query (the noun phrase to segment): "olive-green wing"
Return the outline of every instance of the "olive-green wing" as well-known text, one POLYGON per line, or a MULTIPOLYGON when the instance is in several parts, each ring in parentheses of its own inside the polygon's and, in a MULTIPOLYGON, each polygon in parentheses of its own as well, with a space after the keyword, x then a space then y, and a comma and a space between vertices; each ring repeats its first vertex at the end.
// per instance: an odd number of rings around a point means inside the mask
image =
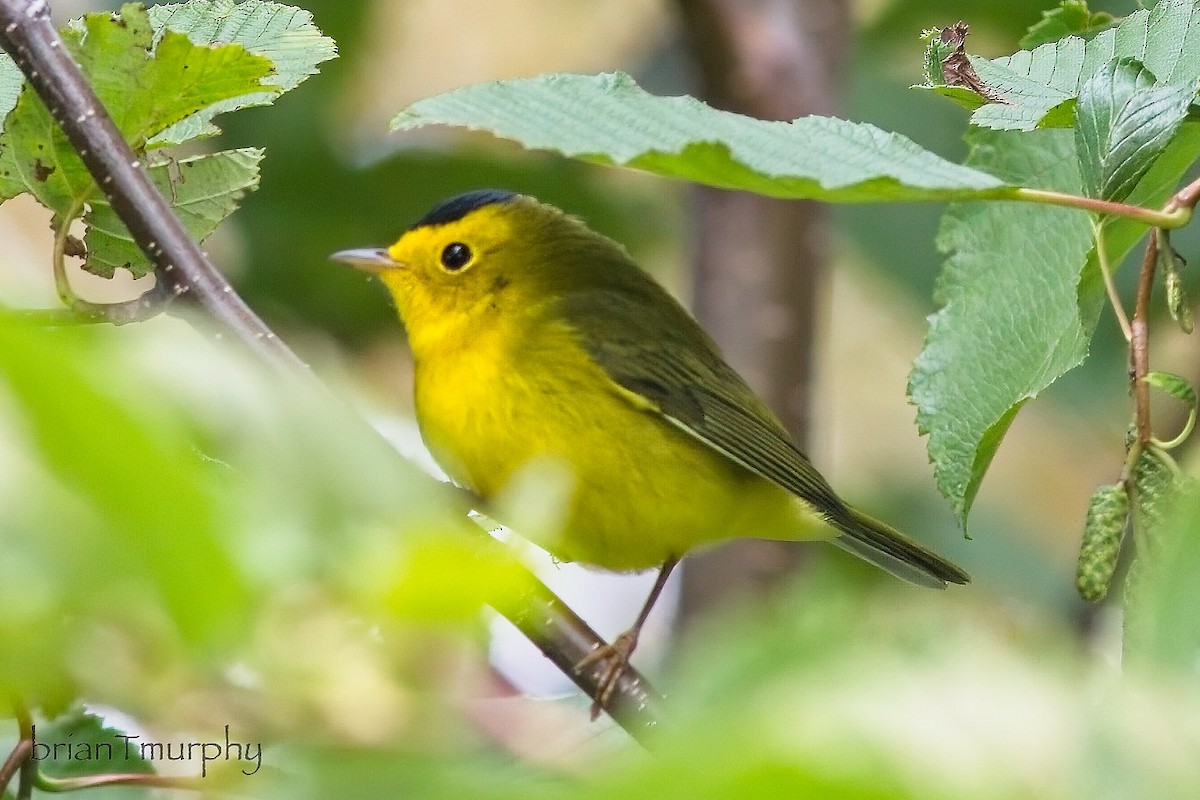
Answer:
POLYGON ((946 582, 966 583, 967 573, 895 530, 845 505, 776 419, 738 374, 723 361, 714 343, 684 311, 656 287, 647 287, 641 292, 591 290, 561 298, 558 309, 575 330, 584 349, 617 385, 641 398, 664 419, 740 465, 786 489, 828 520, 841 534, 834 543, 880 567, 918 585, 942 588, 946 582))
POLYGON ((687 314, 666 297, 643 298, 625 293, 592 291, 562 299, 563 314, 576 330, 585 349, 615 383, 649 402, 670 422, 747 469, 787 489, 839 527, 853 524, 849 509, 807 459, 780 424, 739 375, 723 361, 711 340, 687 314), (666 309, 649 299, 671 303, 666 309))

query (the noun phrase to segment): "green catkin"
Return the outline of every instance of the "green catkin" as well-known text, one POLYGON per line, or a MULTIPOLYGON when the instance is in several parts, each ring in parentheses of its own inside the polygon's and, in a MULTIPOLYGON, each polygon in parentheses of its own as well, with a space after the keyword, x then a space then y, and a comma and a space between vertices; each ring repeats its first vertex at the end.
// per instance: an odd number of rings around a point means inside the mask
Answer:
POLYGON ((1177 268, 1171 268, 1165 272, 1165 284, 1168 307, 1171 316, 1183 332, 1190 334, 1194 328, 1194 320, 1189 298, 1183 285, 1180 273, 1177 268))
POLYGON ((1099 487, 1093 495, 1089 504, 1077 567, 1076 586, 1081 597, 1088 602, 1098 602, 1106 596, 1118 562, 1122 538, 1129 512, 1129 496, 1124 482, 1099 487))
POLYGON ((1166 462, 1170 457, 1154 448, 1148 447, 1140 455, 1134 469, 1133 478, 1135 489, 1137 519, 1136 523, 1139 534, 1138 545, 1142 547, 1152 547, 1155 529, 1160 525, 1176 488, 1176 475, 1171 464, 1166 462))

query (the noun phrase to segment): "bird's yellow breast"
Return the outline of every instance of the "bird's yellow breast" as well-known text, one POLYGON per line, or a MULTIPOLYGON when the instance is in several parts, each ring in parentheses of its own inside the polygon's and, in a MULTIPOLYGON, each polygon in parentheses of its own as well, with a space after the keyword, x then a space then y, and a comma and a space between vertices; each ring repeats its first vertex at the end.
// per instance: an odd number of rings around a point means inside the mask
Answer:
MULTIPOLYGON (((696 545, 736 536, 814 537, 828 535, 828 529, 804 522, 801 506, 790 494, 746 470, 676 428, 645 404, 640 407, 581 349, 569 325, 550 314, 525 313, 518 318, 492 310, 477 310, 459 320, 445 319, 437 332, 427 329, 411 339, 416 359, 416 410, 426 445, 454 480, 487 498, 497 495, 521 469, 540 459, 567 468, 573 488, 561 529, 536 541, 558 558, 619 570, 644 569, 681 556, 696 545)), ((521 519, 505 520, 522 534, 521 519)))

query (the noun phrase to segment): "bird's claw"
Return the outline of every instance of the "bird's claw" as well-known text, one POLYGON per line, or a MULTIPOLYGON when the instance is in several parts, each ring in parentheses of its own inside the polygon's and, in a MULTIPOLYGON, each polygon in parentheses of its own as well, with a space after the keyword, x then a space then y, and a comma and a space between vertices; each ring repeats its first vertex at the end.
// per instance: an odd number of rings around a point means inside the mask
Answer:
POLYGON ((637 632, 631 630, 620 634, 612 643, 597 647, 577 663, 573 670, 577 675, 593 665, 603 662, 607 663, 597 682, 595 698, 591 708, 591 719, 596 721, 602 710, 606 709, 620 679, 629 665, 629 660, 637 644, 637 632))

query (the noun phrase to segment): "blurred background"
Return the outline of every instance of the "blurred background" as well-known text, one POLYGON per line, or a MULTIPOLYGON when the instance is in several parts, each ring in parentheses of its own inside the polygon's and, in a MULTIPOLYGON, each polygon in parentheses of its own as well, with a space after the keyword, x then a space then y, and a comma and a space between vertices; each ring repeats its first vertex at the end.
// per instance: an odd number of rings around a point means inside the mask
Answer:
MULTIPOLYGON (((941 260, 934 244, 942 205, 821 207, 698 189, 646 175, 585 165, 480 135, 437 129, 389 136, 387 121, 410 101, 469 83, 557 71, 627 71, 653 93, 697 95, 718 106, 767 118, 829 113, 897 131, 952 160, 964 159, 965 112, 943 99, 907 88, 922 81, 920 31, 965 19, 971 26, 970 52, 1006 54, 1049 5, 1048 0, 724 0, 306 0, 318 26, 337 41, 341 56, 278 104, 217 120, 225 132, 213 147, 265 146, 262 186, 207 245, 247 301, 321 374, 339 386, 413 458, 423 459, 411 415, 411 367, 403 333, 381 287, 326 260, 337 249, 388 243, 435 202, 460 191, 491 186, 529 193, 571 212, 627 246, 638 260, 692 307, 749 381, 770 401, 840 493, 966 567, 976 583, 947 593, 945 603, 979 605, 999 628, 1030 618, 1058 619, 1107 648, 1119 648, 1115 624, 1086 610, 1073 591, 1074 560, 1089 494, 1119 474, 1128 414, 1123 343, 1109 315, 1103 318, 1090 361, 1021 412, 984 482, 967 538, 938 494, 906 394, 907 369, 921 347, 941 260)), ((686 626, 734 594, 760 593, 796 571, 838 576, 885 593, 909 591, 828 547, 749 542, 690 558, 654 624, 686 626)), ((28 273, 0 288, 6 303, 53 307, 48 220, 23 198, 0 207, 0 233, 12 264, 31 264, 28 273)), ((607 636, 629 625, 653 576, 613 577, 546 564, 541 574, 607 636)), ((529 689, 563 692, 565 680, 522 655, 519 644, 497 646, 496 660, 529 689)), ((1197 365, 1172 352, 1177 336, 1157 348, 1162 368, 1194 375, 1197 365)), ((115 3, 53 2, 62 19, 115 3)), ((1132 3, 1094 2, 1093 8, 1128 14, 1132 3)), ((79 278, 84 296, 112 289, 79 278)), ((1174 242, 1186 257, 1196 246, 1180 235, 1174 242)), ((498 629, 498 643, 516 637, 498 629)))

